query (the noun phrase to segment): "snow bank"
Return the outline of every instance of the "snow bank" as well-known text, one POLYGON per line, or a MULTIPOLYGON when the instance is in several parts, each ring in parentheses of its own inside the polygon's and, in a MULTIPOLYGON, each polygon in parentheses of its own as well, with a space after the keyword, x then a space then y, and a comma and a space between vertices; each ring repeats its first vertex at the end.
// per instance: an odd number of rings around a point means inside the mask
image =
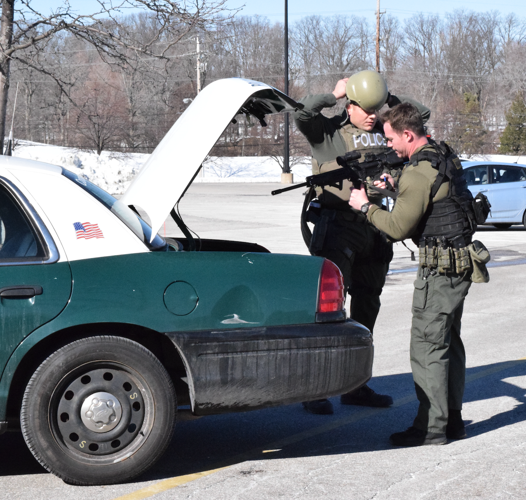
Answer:
POLYGON ((26 141, 19 141, 17 146, 13 152, 13 156, 35 160, 61 166, 82 176, 112 194, 122 194, 150 155, 135 153, 131 154, 104 152, 99 156, 94 152, 30 142, 26 141))

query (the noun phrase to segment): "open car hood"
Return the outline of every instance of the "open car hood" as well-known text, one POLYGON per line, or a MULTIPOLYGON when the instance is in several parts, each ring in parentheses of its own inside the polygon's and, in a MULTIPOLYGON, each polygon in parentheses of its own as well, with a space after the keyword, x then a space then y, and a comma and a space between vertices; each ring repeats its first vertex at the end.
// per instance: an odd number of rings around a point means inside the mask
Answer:
POLYGON ((124 204, 144 210, 149 217, 152 227, 152 237, 159 231, 171 210, 180 199, 197 174, 204 160, 225 129, 237 114, 249 114, 262 121, 265 115, 302 108, 302 104, 298 103, 280 91, 263 83, 239 78, 231 78, 216 81, 205 87, 172 127, 150 156, 121 199, 124 204))

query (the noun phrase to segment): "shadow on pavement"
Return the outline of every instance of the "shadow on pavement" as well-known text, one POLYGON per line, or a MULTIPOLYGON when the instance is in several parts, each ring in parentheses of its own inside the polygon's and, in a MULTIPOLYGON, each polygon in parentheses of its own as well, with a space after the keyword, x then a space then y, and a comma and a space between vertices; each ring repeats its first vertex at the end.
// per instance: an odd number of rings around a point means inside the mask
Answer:
POLYGON ((505 396, 506 397, 513 398, 516 402, 516 406, 510 410, 495 414, 486 420, 467 425, 466 429, 469 437, 473 437, 498 429, 521 422, 526 420, 526 387, 520 387, 506 380, 507 379, 526 375, 526 360, 506 363, 500 363, 483 367, 478 367, 468 371, 468 376, 477 376, 477 372, 483 372, 493 367, 497 369, 500 367, 504 368, 495 374, 484 377, 467 384, 464 400, 465 403, 471 402, 488 400, 505 396), (508 369, 505 365, 509 365, 508 369))
MULTIPOLYGON (((177 423, 174 438, 166 454, 151 470, 139 478, 139 482, 157 480, 196 473, 250 460, 267 460, 299 457, 361 453, 389 449, 388 438, 391 433, 403 430, 411 425, 417 406, 411 373, 406 373, 373 378, 370 385, 376 392, 393 395, 395 406, 388 409, 377 409, 341 405, 338 398, 332 398, 335 410, 334 416, 312 415, 304 411, 300 404, 243 413, 215 416, 177 423)), ((467 426, 468 436, 472 437, 526 420, 525 390, 511 383, 505 379, 526 375, 526 361, 512 361, 476 367, 468 369, 465 402, 482 401, 505 396, 513 398, 519 403, 511 410, 496 414, 487 420, 467 426)), ((31 455, 20 433, 5 433, 0 438, 0 476, 28 475, 46 473, 31 455)))

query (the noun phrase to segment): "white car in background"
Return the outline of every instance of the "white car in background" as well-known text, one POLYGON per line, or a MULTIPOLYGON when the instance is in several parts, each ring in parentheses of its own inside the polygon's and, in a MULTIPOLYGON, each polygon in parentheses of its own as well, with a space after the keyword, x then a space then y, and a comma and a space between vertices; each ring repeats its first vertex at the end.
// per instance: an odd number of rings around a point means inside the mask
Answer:
POLYGON ((469 189, 474 196, 480 192, 487 196, 491 204, 491 211, 487 219, 486 223, 505 230, 515 224, 521 224, 526 226, 526 165, 483 161, 468 162, 464 161, 462 163, 469 189))

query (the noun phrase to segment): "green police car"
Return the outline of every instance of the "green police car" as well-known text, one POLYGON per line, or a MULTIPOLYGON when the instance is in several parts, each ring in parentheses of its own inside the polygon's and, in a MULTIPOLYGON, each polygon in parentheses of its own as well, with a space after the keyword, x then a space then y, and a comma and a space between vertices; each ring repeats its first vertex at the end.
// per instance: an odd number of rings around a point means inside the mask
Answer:
POLYGON ((369 330, 345 317, 342 276, 336 266, 323 258, 271 253, 259 245, 206 239, 197 246, 173 207, 191 183, 207 153, 236 114, 252 115, 262 121, 267 114, 295 109, 299 104, 266 84, 239 79, 217 81, 205 88, 164 138, 121 199, 117 199, 75 173, 54 165, 10 157, 0 157, 0 432, 20 429, 32 454, 48 470, 69 483, 83 485, 108 484, 130 480, 154 464, 170 443, 179 406, 197 416, 244 411, 338 395, 364 384, 371 376, 373 348, 369 330), (178 239, 162 239, 157 233, 170 212, 186 236, 178 239), (146 213, 152 224, 143 221, 138 213, 146 213), (221 112, 211 112, 222 101, 221 112))

